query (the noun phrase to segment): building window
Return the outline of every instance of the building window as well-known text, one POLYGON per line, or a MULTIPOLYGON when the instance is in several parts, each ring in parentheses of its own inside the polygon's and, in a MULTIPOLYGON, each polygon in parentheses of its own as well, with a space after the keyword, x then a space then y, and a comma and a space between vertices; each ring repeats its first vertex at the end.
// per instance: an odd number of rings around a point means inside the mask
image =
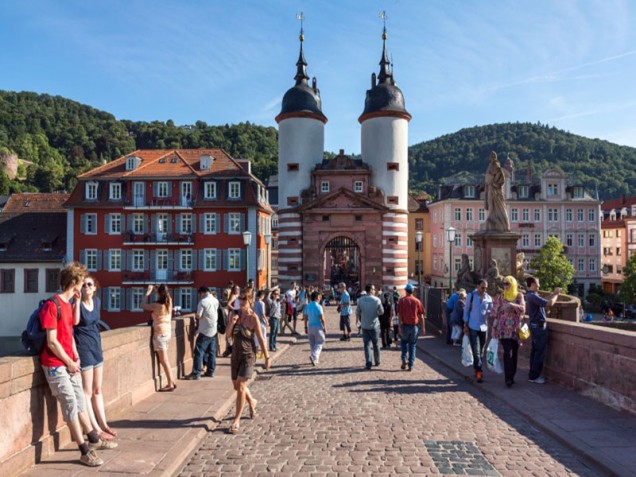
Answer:
POLYGON ((573 188, 573 198, 578 199, 583 198, 584 196, 583 188, 578 186, 573 188))
POLYGON ((205 213, 204 216, 204 234, 217 234, 217 214, 213 213, 205 213))
POLYGON ((399 163, 395 162, 388 162, 387 165, 387 171, 399 171, 399 163))
POLYGON ((438 239, 437 234, 433 234, 433 247, 436 248, 438 247, 438 239))
POLYGON ((571 208, 567 208, 569 209, 566 209, 566 221, 568 222, 572 222, 573 218, 573 212, 571 208))
POLYGON ((579 258, 578 261, 578 266, 577 268, 578 272, 584 272, 585 270, 585 259, 583 258, 579 258))
POLYGON ((621 238, 622 234, 622 231, 620 230, 616 230, 616 238, 621 238))
POLYGON ((522 237, 522 248, 529 248, 530 244, 530 239, 529 234, 523 234, 522 237))
POLYGON ((203 267, 205 271, 216 271, 218 267, 217 260, 217 249, 204 249, 204 260, 203 267))
POLYGON ((145 296, 145 290, 142 288, 136 287, 131 289, 131 303, 130 305, 131 311, 142 311, 142 307, 145 296))
POLYGON ((578 247, 582 248, 583 247, 585 246, 585 238, 584 234, 578 234, 578 247))
POLYGON ((89 200, 97 200, 98 183, 94 182, 89 182, 87 183, 86 184, 86 199, 89 200))
POLYGON ((363 191, 364 184, 363 181, 355 181, 354 184, 354 192, 358 193, 362 193, 363 191))
POLYGON ((540 222, 541 220, 541 210, 537 208, 533 210, 533 216, 534 222, 540 222))
POLYGON ((536 248, 540 248, 542 245, 542 239, 541 234, 534 234, 534 247, 536 248))
POLYGON ((121 234, 121 214, 115 213, 107 215, 107 220, 109 223, 109 228, 108 226, 109 232, 107 233, 112 234, 121 234))
POLYGON ((229 185, 229 189, 228 198, 231 199, 239 199, 240 197, 240 182, 230 182, 229 185))
POLYGON ((457 233, 455 237, 455 239, 454 243, 455 247, 462 247, 462 237, 461 233, 457 233))
POLYGON ((548 221, 551 222, 557 222, 558 220, 558 209, 554 208, 549 208, 548 211, 548 221))
POLYGON ((423 219, 419 218, 418 217, 415 221, 415 229, 418 230, 423 230, 423 219))
POLYGON ((590 233, 588 238, 589 246, 591 247, 595 247, 595 235, 594 233, 590 233))
POLYGON ((83 220, 83 233, 93 235, 97 233, 97 216, 93 212, 89 214, 82 214, 83 220))
POLYGON ((227 266, 228 271, 241 271, 241 249, 229 249, 228 252, 228 268, 227 266))
POLYGON ((156 192, 157 192, 156 196, 159 198, 167 198, 169 195, 169 183, 167 182, 158 182, 156 192))
POLYGON ((582 222, 584 221, 584 210, 582 209, 577 209, 577 221, 582 222))
POLYGON ((45 287, 46 287, 45 291, 48 293, 54 293, 58 291, 60 286, 60 269, 46 269, 46 273, 45 280, 46 280, 45 287))
POLYGON ((485 209, 483 208, 479 208, 478 213, 478 219, 480 223, 485 221, 485 209))
POLYGON ((216 199, 217 193, 216 182, 210 181, 204 183, 204 199, 216 199))
POLYGON ((145 233, 144 220, 144 215, 142 214, 133 214, 133 221, 132 219, 133 230, 132 230, 134 234, 141 234, 145 233))
POLYGON ((327 181, 322 181, 321 184, 321 192, 324 193, 328 193, 330 190, 330 183, 327 181))
POLYGON ((190 288, 181 288, 179 291, 179 295, 181 307, 181 311, 192 311, 192 292, 190 288))
POLYGON ((184 214, 181 214, 181 229, 180 233, 183 234, 192 234, 193 232, 193 219, 192 214, 188 213, 184 214))
POLYGON ((523 210, 522 208, 522 222, 526 223, 529 222, 529 210, 528 208, 524 208, 523 210))
POLYGON ((546 191, 548 192, 547 195, 549 197, 554 197, 558 196, 558 185, 553 183, 547 185, 548 190, 546 191))
POLYGON ((518 222, 519 219, 518 214, 518 209, 516 208, 512 208, 511 211, 511 221, 514 222, 518 222))
POLYGON ((108 251, 109 257, 109 271, 121 271, 121 250, 117 249, 112 249, 108 251))
POLYGON ((568 247, 572 247, 573 245, 573 234, 571 233, 567 233, 566 236, 566 244, 568 247))
POLYGON ((617 256, 621 256, 622 255, 622 251, 621 247, 617 247, 616 250, 616 254, 617 256))
POLYGON ((119 311, 121 308, 121 287, 109 287, 109 292, 108 311, 119 311))
POLYGON ((193 254, 192 250, 186 249, 182 249, 180 252, 180 271, 191 271, 193 267, 193 254))
POLYGON ((287 165, 287 170, 290 171, 298 171, 299 169, 299 164, 297 163, 291 163, 287 165))
POLYGON ((518 186, 518 198, 527 198, 529 193, 529 187, 527 186, 518 186))
POLYGON ((474 198, 475 196, 475 186, 473 185, 468 185, 464 186, 464 196, 467 198, 474 198))
POLYGON ((15 269, 0 269, 0 293, 15 293, 15 269))
POLYGON ((129 171, 136 169, 141 161, 141 159, 134 156, 132 156, 126 158, 126 170, 129 171))
POLYGON ((595 210, 593 209, 589 209, 588 212, 588 221, 590 222, 594 222, 596 217, 595 210))
POLYGON ((399 201, 398 197, 396 196, 388 196, 387 199, 387 204, 392 205, 398 205, 399 201))
POLYGON ((461 221, 461 209, 459 208, 455 208, 454 211, 454 220, 457 221, 461 221))
POLYGON ((118 201, 121 200, 121 183, 117 183, 113 182, 114 183, 110 183, 109 190, 109 199, 118 201))
POLYGON ((240 234, 241 232, 241 214, 239 213, 230 213, 229 215, 228 213, 229 223, 229 229, 228 229, 230 234, 240 234))
POLYGON ((132 250, 132 271, 145 271, 145 252, 142 250, 132 250))
POLYGON ((92 271, 97 271, 97 250, 95 249, 88 249, 84 251, 85 255, 85 263, 87 270, 92 271))
POLYGON ((467 208, 466 211, 466 220, 469 221, 473 221, 474 219, 474 210, 471 208, 467 208))
POLYGON ((37 269, 24 269, 24 293, 38 293, 38 288, 39 270, 37 269))
POLYGON ((470 248, 471 247, 473 247, 473 241, 471 237, 467 235, 466 242, 466 246, 470 248))
POLYGON ((589 266, 588 268, 589 272, 596 272, 596 262, 595 258, 590 258, 589 261, 589 266))

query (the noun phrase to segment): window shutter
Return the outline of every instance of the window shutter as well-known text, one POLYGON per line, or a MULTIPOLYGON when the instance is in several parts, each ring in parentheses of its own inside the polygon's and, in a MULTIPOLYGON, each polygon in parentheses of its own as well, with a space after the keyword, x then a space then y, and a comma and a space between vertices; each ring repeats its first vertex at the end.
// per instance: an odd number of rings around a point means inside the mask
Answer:
POLYGON ((205 266, 206 248, 199 253, 199 260, 198 269, 201 270, 205 270, 205 266))
POLYGON ((224 269, 229 270, 230 266, 229 259, 229 250, 223 250, 223 257, 224 269))
POLYGON ((107 287, 103 289, 103 301, 102 308, 106 311, 110 311, 110 289, 111 288, 107 287))
POLYGON ((221 218, 221 214, 216 213, 215 216, 215 228, 214 233, 218 233, 220 232, 221 218))
POLYGON ((242 234, 245 230, 246 226, 246 215, 244 214, 240 214, 240 231, 242 234))
POLYGON ((126 230, 128 231, 132 231, 133 229, 133 214, 128 214, 126 217, 126 230))
POLYGON ((128 304, 128 310, 131 311, 133 310, 133 302, 132 295, 133 289, 131 288, 129 288, 125 290, 127 298, 126 301, 128 304))
MULTIPOLYGON (((197 270, 197 250, 193 250, 192 253, 192 271, 197 270)), ((203 255, 203 253, 200 254, 203 255)))
POLYGON ((158 216, 157 214, 153 214, 151 218, 152 223, 151 226, 151 232, 153 233, 157 233, 158 223, 158 216))
POLYGON ((181 293, 180 288, 175 288, 174 291, 173 299, 174 303, 174 306, 181 306, 181 293))
POLYGON ((120 260, 120 270, 124 271, 126 268, 127 263, 126 258, 127 260, 127 255, 133 255, 129 252, 131 251, 124 250, 120 250, 120 255, 121 253, 120 260))
POLYGON ((190 215, 192 215, 191 224, 192 229, 191 233, 193 234, 196 233, 197 229, 196 213, 195 215, 194 213, 190 215))
POLYGON ((80 263, 85 264, 86 264, 86 251, 84 250, 80 250, 79 253, 79 259, 80 263))
POLYGON ((86 214, 81 214, 80 217, 80 233, 85 234, 86 232, 86 214))
POLYGON ((150 217, 145 214, 143 214, 142 217, 143 231, 144 233, 148 233, 149 229, 148 224, 150 217))
POLYGON ((176 257, 177 267, 178 271, 183 271, 182 268, 182 263, 181 258, 182 254, 182 250, 177 250, 176 253, 176 257))
POLYGON ((223 221, 223 228, 225 234, 229 233, 229 214, 224 214, 223 221))
POLYGON ((222 250, 217 249, 216 252, 216 270, 221 270, 223 269, 222 264, 222 250))
POLYGON ((167 182, 167 197, 172 197, 172 186, 173 186, 172 182, 167 182))
MULTIPOLYGON (((104 259, 106 263, 106 264, 104 267, 105 271, 110 271, 110 250, 106 250, 105 252, 104 250, 104 259)), ((98 264, 98 269, 100 268, 98 264)), ((99 251, 98 254, 99 256, 99 251)))
MULTIPOLYGON (((122 257, 122 267, 125 270, 131 271, 133 267, 133 258, 134 252, 135 251, 131 250, 126 254, 126 261, 124 262, 122 257), (125 267, 124 265, 125 262, 125 267)), ((122 254, 124 253, 122 250, 122 254)))
POLYGON ((170 250, 168 252, 168 277, 171 277, 172 271, 173 273, 175 269, 174 256, 174 251, 170 250))
POLYGON ((98 250, 96 254, 97 270, 97 271, 102 270, 102 252, 98 250))
POLYGON ((151 269, 150 251, 144 251, 144 270, 147 271, 151 269))
POLYGON ((206 232, 205 225, 206 214, 204 213, 203 213, 199 215, 199 228, 202 234, 206 232))
POLYGON ((157 197, 158 195, 158 190, 159 186, 157 185, 160 183, 156 182, 153 182, 153 197, 157 197))
POLYGON ((173 233, 173 219, 171 215, 168 215, 167 226, 167 233, 169 234, 173 233))
POLYGON ((122 310, 126 310, 126 289, 124 289, 120 288, 120 305, 119 309, 122 310))
POLYGON ((110 234, 111 232, 111 226, 110 228, 111 220, 111 214, 105 214, 104 218, 105 218, 104 232, 107 234, 110 234))
POLYGON ((181 212, 180 213, 176 215, 176 230, 179 234, 180 233, 183 231, 182 226, 183 221, 181 212))
POLYGON ((191 305, 190 310, 194 312, 197 308, 198 301, 198 296, 197 289, 193 287, 193 288, 190 289, 191 295, 191 305))

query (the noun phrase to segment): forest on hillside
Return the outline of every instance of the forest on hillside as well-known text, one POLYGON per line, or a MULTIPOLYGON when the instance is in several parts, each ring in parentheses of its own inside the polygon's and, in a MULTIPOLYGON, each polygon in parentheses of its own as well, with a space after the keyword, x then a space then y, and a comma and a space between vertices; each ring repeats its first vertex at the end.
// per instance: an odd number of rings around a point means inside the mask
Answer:
MULTIPOLYGON (((78 174, 138 149, 151 148, 223 148, 236 158, 251 159, 254 174, 264 181, 277 172, 277 128, 255 125, 248 122, 232 125, 211 126, 202 121, 186 126, 176 125, 171 120, 146 122, 115 119, 113 115, 62 97, 36 93, 0 91, 0 157, 15 153, 22 162, 18 167, 18 178, 12 181, 0 170, 0 194, 22 191, 39 191, 46 192, 73 189, 78 174)), ((588 139, 546 125, 525 123, 504 123, 469 128, 409 147, 411 191, 435 194, 440 179, 462 171, 483 172, 487 166, 489 153, 494 149, 502 161, 508 156, 513 160, 517 174, 538 174, 549 166, 559 166, 593 193, 598 189, 601 198, 614 197, 622 193, 630 196, 636 189, 636 149, 596 139, 588 139)), ((325 157, 332 157, 332 153, 326 152, 325 157)))

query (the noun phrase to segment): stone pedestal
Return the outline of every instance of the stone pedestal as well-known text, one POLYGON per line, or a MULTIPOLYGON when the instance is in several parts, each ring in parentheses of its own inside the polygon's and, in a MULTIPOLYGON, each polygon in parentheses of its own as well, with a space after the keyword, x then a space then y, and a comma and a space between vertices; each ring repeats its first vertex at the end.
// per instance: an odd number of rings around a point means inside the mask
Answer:
POLYGON ((512 232, 486 231, 479 231, 471 236, 474 243, 474 271, 485 277, 489 267, 490 259, 496 260, 500 274, 503 276, 511 275, 516 277, 516 264, 517 244, 520 234, 512 232))

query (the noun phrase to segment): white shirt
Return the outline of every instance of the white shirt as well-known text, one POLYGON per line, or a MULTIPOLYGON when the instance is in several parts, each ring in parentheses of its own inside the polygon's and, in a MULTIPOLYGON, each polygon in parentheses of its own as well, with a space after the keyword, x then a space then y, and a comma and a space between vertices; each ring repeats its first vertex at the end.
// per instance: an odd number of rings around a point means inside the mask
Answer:
POLYGON ((208 337, 214 337, 217 333, 217 326, 219 302, 213 295, 209 294, 199 302, 197 309, 197 316, 200 317, 198 329, 199 333, 208 337))

